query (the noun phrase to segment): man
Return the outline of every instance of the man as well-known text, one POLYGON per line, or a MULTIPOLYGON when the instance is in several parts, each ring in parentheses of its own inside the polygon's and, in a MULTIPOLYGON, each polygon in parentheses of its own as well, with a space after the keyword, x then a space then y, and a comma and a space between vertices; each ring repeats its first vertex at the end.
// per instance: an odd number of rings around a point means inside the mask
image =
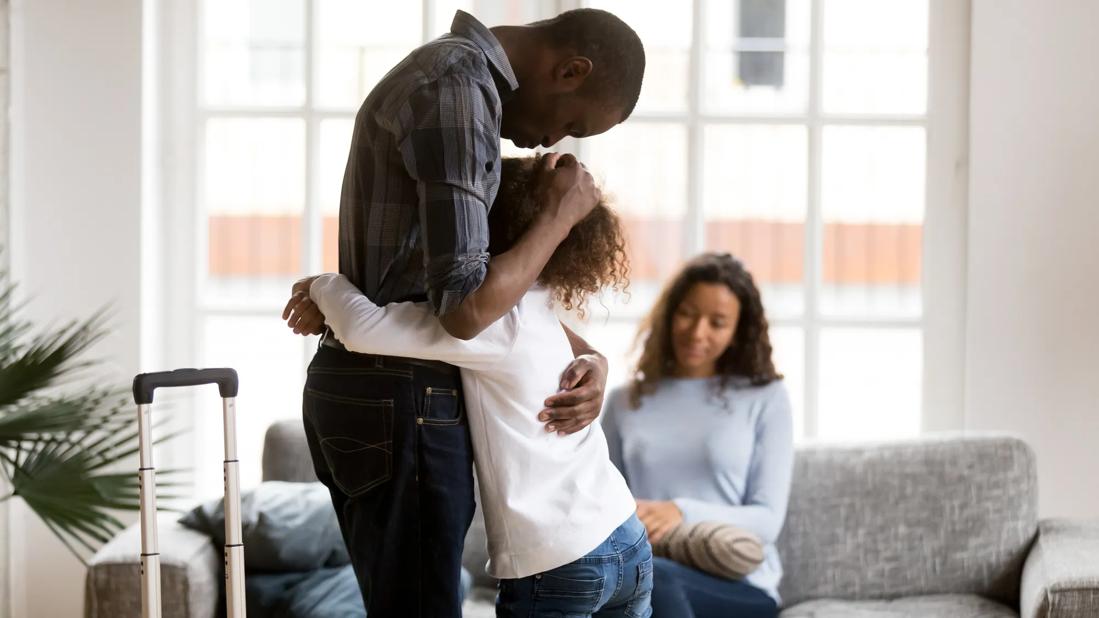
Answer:
MULTIPOLYGON (((449 335, 469 340, 512 308, 533 283, 557 245, 600 199, 590 174, 570 155, 545 157, 539 190, 546 212, 508 252, 489 258, 487 213, 499 186, 501 136, 521 147, 551 146, 566 136, 580 138, 602 133, 629 117, 640 92, 645 56, 638 35, 619 19, 604 11, 581 9, 528 25, 487 28, 467 13, 457 12, 450 33, 413 51, 374 87, 358 113, 340 201, 340 271, 376 304, 427 299, 449 335)), ((311 364, 305 388, 303 418, 317 476, 328 487, 371 618, 461 616, 459 582, 462 545, 474 512, 471 448, 458 369, 440 362, 354 354, 326 335, 311 364)), ((541 415, 548 431, 570 434, 590 424, 600 412, 607 371, 606 360, 574 333, 568 332, 576 359, 562 373, 562 392, 549 398, 541 415)), ((300 304, 289 318, 296 332, 320 332, 323 325, 316 308, 300 304)))

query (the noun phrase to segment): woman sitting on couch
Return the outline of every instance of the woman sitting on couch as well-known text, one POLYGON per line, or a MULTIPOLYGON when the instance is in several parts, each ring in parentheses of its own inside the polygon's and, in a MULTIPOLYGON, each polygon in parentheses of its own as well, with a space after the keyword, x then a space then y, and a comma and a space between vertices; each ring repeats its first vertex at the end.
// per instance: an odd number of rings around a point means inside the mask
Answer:
POLYGON ((767 323, 757 287, 740 262, 728 254, 704 254, 691 261, 668 285, 638 335, 643 346, 634 381, 609 395, 602 422, 612 457, 638 500, 638 513, 654 546, 681 523, 722 522, 756 535, 764 546, 763 563, 741 581, 719 578, 664 558, 654 558, 653 618, 774 617, 778 612, 778 584, 783 571, 774 544, 783 524, 791 481, 793 456, 791 411, 788 395, 772 361, 767 323))

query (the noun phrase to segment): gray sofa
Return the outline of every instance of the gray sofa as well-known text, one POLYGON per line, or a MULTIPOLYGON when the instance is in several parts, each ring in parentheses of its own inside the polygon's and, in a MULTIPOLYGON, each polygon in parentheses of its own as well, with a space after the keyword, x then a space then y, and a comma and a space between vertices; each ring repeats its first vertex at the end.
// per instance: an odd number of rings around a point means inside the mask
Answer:
MULTIPOLYGON (((798 449, 789 511, 779 545, 786 572, 781 588, 784 603, 783 618, 878 618, 979 617, 1068 618, 1099 617, 1099 522, 1038 521, 1035 463, 1032 451, 1021 441, 1005 437, 936 437, 907 442, 802 447, 798 449)), ((220 554, 205 536, 185 529, 164 515, 159 529, 165 618, 209 618, 217 613, 220 554)), ((139 536, 134 526, 97 552, 87 573, 85 615, 90 618, 139 616, 139 536)), ((262 464, 264 480, 315 481, 299 421, 274 424, 267 432, 262 464)), ((478 516, 467 540, 465 562, 476 581, 464 615, 471 618, 492 617, 493 582, 482 572, 485 559, 483 523, 478 516)))

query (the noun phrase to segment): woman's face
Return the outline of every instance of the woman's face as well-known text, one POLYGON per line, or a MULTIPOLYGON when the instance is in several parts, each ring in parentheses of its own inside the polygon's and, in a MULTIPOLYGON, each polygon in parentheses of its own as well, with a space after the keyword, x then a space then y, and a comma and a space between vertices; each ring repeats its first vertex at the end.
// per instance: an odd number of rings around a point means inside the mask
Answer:
POLYGON ((716 362, 732 342, 740 312, 740 303, 728 286, 718 283, 698 283, 690 288, 674 312, 671 323, 671 338, 677 366, 676 375, 680 377, 708 377, 716 374, 716 362))

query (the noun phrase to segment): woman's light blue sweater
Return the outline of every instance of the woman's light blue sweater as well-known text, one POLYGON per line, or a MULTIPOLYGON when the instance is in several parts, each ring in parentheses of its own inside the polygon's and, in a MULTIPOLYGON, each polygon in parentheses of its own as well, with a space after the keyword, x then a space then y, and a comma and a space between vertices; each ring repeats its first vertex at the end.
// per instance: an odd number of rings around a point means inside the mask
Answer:
POLYGON ((602 419, 612 461, 620 469, 636 499, 673 500, 683 513, 685 522, 716 521, 732 524, 756 534, 764 545, 765 562, 745 579, 780 602, 777 587, 782 575, 782 566, 774 544, 783 525, 789 495, 793 462, 792 417, 788 394, 781 380, 762 386, 751 386, 746 379, 733 379, 721 394, 716 393, 716 378, 667 379, 660 383, 655 393, 642 398, 640 408, 633 410, 629 404, 629 387, 619 387, 608 396, 602 419))

